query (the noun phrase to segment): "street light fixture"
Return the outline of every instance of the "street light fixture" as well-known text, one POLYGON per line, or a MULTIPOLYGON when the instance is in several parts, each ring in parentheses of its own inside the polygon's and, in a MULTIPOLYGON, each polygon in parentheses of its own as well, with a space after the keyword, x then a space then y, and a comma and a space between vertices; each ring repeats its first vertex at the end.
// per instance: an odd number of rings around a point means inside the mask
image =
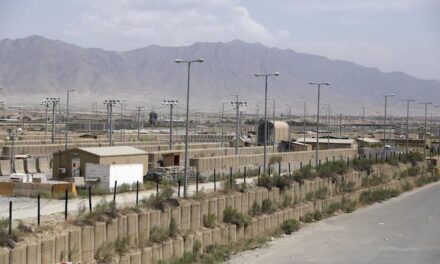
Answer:
POLYGON ((173 139, 172 141, 173 133, 173 107, 178 104, 178 100, 163 100, 162 103, 164 105, 169 105, 170 107, 170 115, 169 124, 170 128, 169 145, 169 149, 172 150, 173 146, 173 139))
POLYGON ((108 115, 108 121, 109 139, 109 146, 111 146, 113 145, 112 138, 113 131, 112 122, 112 118, 113 106, 121 103, 121 101, 116 99, 106 99, 103 104, 107 107, 108 115))
POLYGON ((304 107, 303 110, 303 136, 304 146, 306 143, 306 119, 307 103, 304 101, 299 102, 302 103, 304 107))
POLYGON ((12 172, 16 172, 15 167, 15 141, 19 140, 18 139, 18 135, 22 133, 22 129, 20 128, 15 128, 14 130, 12 129, 7 129, 8 137, 7 135, 6 139, 11 141, 12 143, 12 147, 10 153, 10 164, 12 171, 12 172))
POLYGON ((185 154, 184 175, 184 195, 185 199, 187 197, 188 185, 188 169, 189 165, 188 150, 188 140, 189 118, 189 107, 190 85, 190 76, 191 64, 194 63, 203 63, 205 59, 201 58, 200 59, 190 60, 175 59, 175 63, 183 63, 187 64, 187 85, 186 106, 186 117, 185 138, 185 154))
POLYGON ((289 143, 288 148, 290 153, 291 149, 291 122, 292 106, 291 104, 286 104, 288 107, 288 126, 289 124, 288 131, 289 135, 288 136, 289 143))
POLYGON ((393 97, 396 95, 394 94, 390 94, 386 95, 383 95, 384 99, 385 99, 384 112, 384 148, 386 145, 386 134, 387 128, 386 130, 387 122, 387 101, 388 97, 393 97))
POLYGON ((67 106, 66 117, 65 134, 65 150, 67 150, 68 146, 68 138, 69 122, 69 98, 70 92, 74 92, 76 90, 67 90, 67 106))
POLYGON ((325 82, 317 83, 319 82, 309 82, 309 85, 313 85, 317 86, 318 90, 318 94, 317 95, 318 99, 317 104, 317 118, 316 145, 315 165, 317 169, 319 165, 319 125, 320 107, 320 90, 321 86, 330 86, 330 84, 325 82))
POLYGON ((267 136, 268 132, 267 119, 267 99, 268 81, 268 77, 271 76, 278 76, 280 75, 279 72, 273 72, 275 73, 270 73, 266 74, 258 73, 254 74, 255 77, 264 77, 265 79, 265 97, 264 104, 265 102, 264 117, 264 147, 263 166, 263 170, 264 174, 266 172, 267 160, 267 136))

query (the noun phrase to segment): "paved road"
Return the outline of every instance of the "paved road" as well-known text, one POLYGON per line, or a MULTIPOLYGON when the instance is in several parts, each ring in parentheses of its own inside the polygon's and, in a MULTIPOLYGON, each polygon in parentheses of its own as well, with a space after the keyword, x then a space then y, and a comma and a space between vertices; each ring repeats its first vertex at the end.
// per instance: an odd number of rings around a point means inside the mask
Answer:
POLYGON ((308 225, 295 234, 271 241, 268 247, 241 253, 231 259, 230 264, 254 263, 258 264, 291 263, 310 264, 315 263, 336 264, 368 264, 411 264, 440 263, 440 183, 435 183, 399 196, 381 204, 376 204, 372 206, 358 210, 351 214, 346 214, 331 218, 318 223, 308 225))

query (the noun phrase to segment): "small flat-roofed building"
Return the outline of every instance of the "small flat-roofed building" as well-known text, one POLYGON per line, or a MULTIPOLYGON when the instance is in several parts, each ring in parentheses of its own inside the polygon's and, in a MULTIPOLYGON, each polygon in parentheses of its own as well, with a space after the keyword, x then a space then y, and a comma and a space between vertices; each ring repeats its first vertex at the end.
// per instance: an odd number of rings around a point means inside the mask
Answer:
MULTIPOLYGON (((351 148, 357 148, 357 144, 355 140, 346 138, 319 138, 319 149, 322 150, 330 149, 351 148)), ((303 138, 297 140, 297 142, 302 143, 304 143, 308 145, 311 145, 313 150, 315 150, 317 145, 316 138, 305 138, 305 140, 305 142, 303 138)))
POLYGON ((64 151, 57 152, 53 154, 53 178, 68 178, 76 176, 80 176, 84 177, 85 173, 85 163, 98 164, 104 164, 108 165, 115 164, 143 164, 143 174, 145 175, 148 170, 148 155, 145 151, 129 146, 115 146, 113 147, 95 147, 75 148, 64 151))

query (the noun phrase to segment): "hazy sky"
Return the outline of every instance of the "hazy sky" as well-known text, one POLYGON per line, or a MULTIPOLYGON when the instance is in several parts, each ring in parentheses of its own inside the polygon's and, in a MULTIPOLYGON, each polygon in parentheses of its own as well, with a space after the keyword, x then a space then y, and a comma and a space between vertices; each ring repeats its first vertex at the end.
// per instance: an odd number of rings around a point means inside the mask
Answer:
POLYGON ((420 78, 440 80, 440 0, 264 0, 91 0, 0 0, 0 39, 9 38, 20 38, 35 34, 62 40, 85 47, 99 47, 112 50, 128 50, 154 44, 171 46, 186 45, 202 41, 227 41, 239 39, 249 42, 260 42, 266 45, 293 49, 297 51, 322 55, 336 59, 350 60, 366 66, 377 67, 384 71, 402 71, 420 78))

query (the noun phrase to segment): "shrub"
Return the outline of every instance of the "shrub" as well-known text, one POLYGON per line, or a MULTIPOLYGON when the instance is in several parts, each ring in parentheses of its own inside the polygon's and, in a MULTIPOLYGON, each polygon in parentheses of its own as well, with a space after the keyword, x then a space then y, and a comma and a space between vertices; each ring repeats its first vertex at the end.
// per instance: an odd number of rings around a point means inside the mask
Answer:
POLYGON ((115 242, 115 251, 119 254, 121 255, 127 252, 128 252, 129 246, 129 241, 130 241, 128 236, 124 236, 123 238, 118 237, 115 242))
POLYGON ((293 202, 293 200, 292 196, 288 195, 284 195, 284 196, 281 206, 283 208, 287 208, 291 206, 293 202))
POLYGON ((300 218, 300 221, 307 223, 311 223, 313 220, 313 215, 314 217, 313 213, 307 213, 306 215, 300 218))
POLYGON ((175 237, 177 235, 178 231, 177 224, 174 218, 172 217, 170 220, 169 228, 168 229, 170 238, 171 237, 175 237))
POLYGON ((230 207, 226 207, 224 210, 224 214, 223 221, 226 223, 234 224, 238 226, 247 226, 250 222, 250 220, 248 216, 238 212, 234 209, 230 207))
POLYGON ((281 228, 284 232, 286 234, 290 234, 298 230, 299 230, 299 222, 297 220, 293 219, 289 219, 289 220, 284 221, 281 226, 281 228))
POLYGON ((145 201, 145 203, 149 204, 156 209, 161 210, 163 211, 165 208, 166 202, 171 199, 172 195, 173 195, 174 191, 171 187, 168 187, 164 189, 157 195, 152 194, 149 200, 145 201))
POLYGON ((370 174, 372 169, 373 161, 368 159, 362 158, 364 159, 359 160, 354 164, 353 165, 353 169, 357 170, 358 171, 364 171, 368 173, 366 174, 370 174))
POLYGON ((314 215, 313 213, 313 218, 318 221, 322 219, 322 213, 319 211, 315 211, 314 215))
POLYGON ((376 186, 387 182, 387 176, 383 175, 377 176, 378 175, 374 175, 372 176, 367 176, 362 178, 362 187, 365 187, 376 186))
POLYGON ((169 230, 158 227, 152 227, 150 231, 150 241, 154 243, 160 243, 166 240, 169 236, 169 230))
POLYGON ((353 192, 355 189, 355 182, 351 181, 347 182, 346 181, 342 181, 341 184, 343 192, 353 192))
POLYGON ((282 157, 279 155, 274 155, 270 157, 269 161, 269 165, 271 165, 279 163, 282 161, 282 157))
POLYGON ((346 213, 350 213, 357 209, 357 201, 352 201, 349 199, 343 198, 341 202, 341 210, 346 213))
POLYGON ((273 183, 271 177, 270 177, 266 175, 262 175, 258 178, 257 185, 265 188, 269 190, 273 187, 273 183))
POLYGON ((12 234, 10 234, 8 233, 9 225, 9 220, 5 218, 1 219, 0 220, 0 247, 8 247, 13 248, 16 242, 18 242, 18 236, 14 229, 13 231, 12 229, 12 234))
POLYGON ((418 175, 419 174, 421 170, 420 167, 416 166, 413 166, 409 168, 408 167, 407 172, 408 176, 414 177, 418 175))
POLYGON ((272 201, 271 199, 266 199, 262 201, 261 212, 264 214, 269 214, 275 211, 276 210, 275 206, 272 201))
POLYGON ((334 203, 330 204, 326 210, 326 214, 331 215, 333 215, 337 210, 341 208, 341 204, 339 203, 334 203))
POLYGON ((217 218, 216 217, 214 214, 207 214, 209 215, 204 215, 203 218, 203 223, 204 227, 210 228, 214 228, 216 225, 217 218))
POLYGON ((201 241, 197 240, 195 240, 193 246, 193 253, 197 253, 201 250, 202 246, 201 241))
POLYGON ((236 187, 236 180, 234 177, 232 180, 232 184, 229 177, 229 175, 222 183, 222 190, 227 193, 234 191, 236 187))
POLYGON ((277 175, 272 178, 273 185, 280 189, 282 191, 291 187, 292 185, 292 179, 291 181, 288 177, 284 176, 277 175))
POLYGON ((306 202, 307 201, 311 201, 315 200, 315 193, 313 192, 308 192, 305 197, 306 202))
POLYGON ((117 218, 118 212, 115 203, 112 201, 107 201, 103 199, 98 203, 96 204, 91 213, 87 213, 87 208, 82 203, 78 209, 78 217, 75 221, 75 224, 79 225, 88 224, 93 224, 98 221, 105 221, 109 218, 117 218))
POLYGON ((253 216, 258 216, 262 214, 261 206, 256 202, 254 202, 250 211, 250 215, 253 216))
POLYGON ((293 177, 295 181, 302 183, 305 179, 313 179, 317 176, 316 175, 315 171, 312 170, 312 167, 307 165, 308 166, 303 166, 303 168, 304 169, 295 171, 293 177))
POLYGON ((413 189, 413 185, 409 182, 404 182, 406 183, 402 184, 401 189, 402 187, 402 190, 406 192, 407 191, 409 191, 413 189))
POLYGON ((319 188, 315 193, 315 197, 319 199, 325 199, 327 197, 328 193, 328 188, 326 187, 322 187, 324 188, 319 188))
POLYGON ((337 175, 342 175, 348 171, 348 167, 344 161, 336 161, 334 162, 329 162, 321 165, 317 170, 317 175, 322 178, 328 178, 333 177, 337 175))
POLYGON ((381 190, 370 191, 370 190, 362 192, 360 196, 359 201, 365 204, 371 204, 377 202, 381 202, 385 200, 389 199, 398 195, 398 191, 397 190, 383 189, 381 190))

